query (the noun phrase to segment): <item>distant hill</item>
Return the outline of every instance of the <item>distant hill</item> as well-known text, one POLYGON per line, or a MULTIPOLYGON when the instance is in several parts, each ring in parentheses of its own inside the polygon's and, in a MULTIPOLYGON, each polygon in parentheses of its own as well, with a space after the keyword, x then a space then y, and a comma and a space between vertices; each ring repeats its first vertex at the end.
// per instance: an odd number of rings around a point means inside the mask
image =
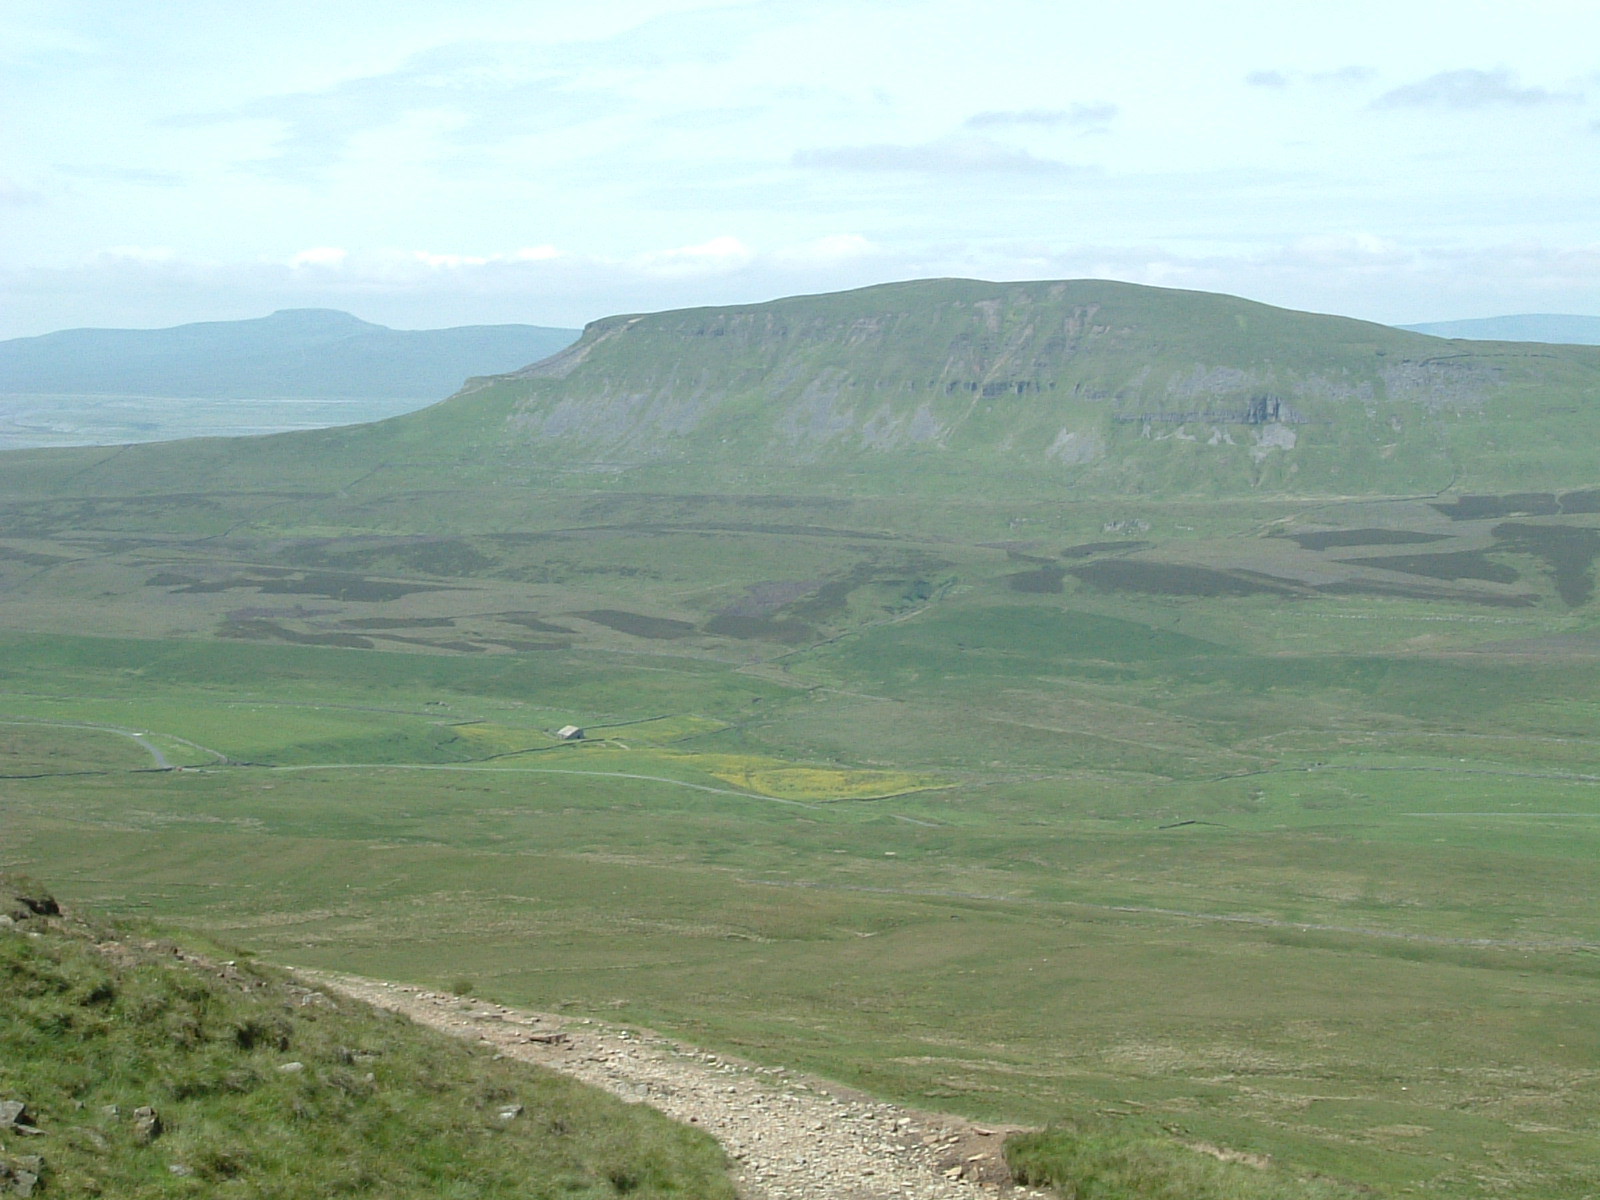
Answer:
POLYGON ((472 326, 424 331, 393 330, 336 310, 295 308, 252 320, 200 323, 155 330, 77 329, 0 342, 0 393, 43 395, 107 395, 205 399, 288 398, 438 399, 453 392, 470 376, 504 373, 546 357, 573 342, 578 331, 525 325, 472 326))
POLYGON ((1527 341, 1560 344, 1600 345, 1600 317, 1564 314, 1523 314, 1495 317, 1397 326, 1402 329, 1447 338, 1480 340, 1527 341))

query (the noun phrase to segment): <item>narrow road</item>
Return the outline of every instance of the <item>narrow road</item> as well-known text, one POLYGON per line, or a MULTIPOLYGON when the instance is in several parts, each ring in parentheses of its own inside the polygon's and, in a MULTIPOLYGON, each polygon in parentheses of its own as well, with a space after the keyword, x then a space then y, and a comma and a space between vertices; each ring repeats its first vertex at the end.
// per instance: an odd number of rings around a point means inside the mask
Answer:
POLYGON ((495 1047, 497 1052, 561 1072, 633 1102, 646 1102, 677 1119, 707 1129, 726 1149, 743 1200, 979 1200, 984 1197, 1043 1198, 1050 1194, 1012 1185, 1001 1148, 1012 1127, 974 1124, 961 1119, 902 1108, 815 1078, 690 1048, 649 1032, 638 1032, 591 1021, 511 1008, 401 984, 303 970, 296 973, 322 987, 403 1014, 420 1023, 495 1047))

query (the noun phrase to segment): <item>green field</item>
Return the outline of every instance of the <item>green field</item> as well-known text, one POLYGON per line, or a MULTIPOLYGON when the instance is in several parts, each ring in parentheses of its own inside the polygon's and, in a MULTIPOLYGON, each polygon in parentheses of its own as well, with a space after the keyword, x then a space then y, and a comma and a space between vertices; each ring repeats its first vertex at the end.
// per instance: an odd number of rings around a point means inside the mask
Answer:
MULTIPOLYGON (((27 868, 69 898, 208 931, 271 960, 445 986, 463 977, 492 999, 635 1021, 760 1060, 803 1067, 886 1096, 994 1120, 1156 1130, 1396 1195, 1567 1199, 1600 1193, 1600 929, 1600 614, 1593 597, 1600 508, 1577 441, 1534 477, 1544 492, 1468 491, 1372 463, 1371 487, 1287 489, 1286 476, 1227 479, 1193 459, 1164 494, 1117 489, 1110 459, 1072 483, 992 473, 998 442, 960 462, 886 458, 881 475, 834 461, 768 469, 662 460, 565 472, 541 451, 479 469, 458 459, 496 435, 510 399, 492 389, 386 426, 258 441, 7 456, 0 482, 0 865, 27 868)), ((1468 424, 1505 415, 1492 405, 1463 416, 1450 451, 1473 479, 1516 467, 1470 456, 1468 424)), ((1531 405, 1546 393, 1513 378, 1506 395, 1531 405)), ((1530 420, 1526 456, 1556 427, 1530 420)), ((622 381, 649 356, 613 360, 622 381)))

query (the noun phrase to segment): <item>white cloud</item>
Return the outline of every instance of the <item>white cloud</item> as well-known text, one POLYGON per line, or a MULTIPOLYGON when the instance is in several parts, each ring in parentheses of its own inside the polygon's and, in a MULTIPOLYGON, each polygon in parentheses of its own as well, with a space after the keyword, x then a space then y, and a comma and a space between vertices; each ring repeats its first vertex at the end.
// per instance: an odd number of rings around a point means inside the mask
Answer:
POLYGON ((650 252, 637 256, 634 261, 641 267, 649 272, 677 275, 725 272, 747 266, 756 258, 755 252, 737 237, 723 235, 698 244, 650 252))
POLYGON ((266 121, 279 129, 275 151, 254 164, 261 175, 297 182, 320 180, 355 155, 361 137, 410 122, 438 126, 439 140, 460 153, 491 151, 530 136, 558 136, 622 117, 643 121, 659 119, 656 89, 687 72, 703 87, 714 70, 728 67, 736 48, 790 17, 775 3, 732 3, 656 14, 615 15, 578 24, 605 27, 621 19, 627 27, 597 36, 547 36, 548 19, 531 22, 541 35, 495 36, 441 42, 413 51, 391 68, 350 76, 321 86, 256 96, 234 105, 166 116, 155 123, 170 128, 194 128, 266 121))
POLYGON ((1273 70, 1253 70, 1246 74, 1245 81, 1249 86, 1279 89, 1288 88, 1290 80, 1288 76, 1281 71, 1273 70))
POLYGON ((42 193, 8 178, 0 177, 0 205, 9 206, 35 205, 43 202, 44 198, 42 193))
POLYGON ((263 174, 300 182, 322 176, 349 157, 362 136, 408 123, 437 127, 440 137, 459 146, 487 147, 540 130, 553 130, 600 119, 615 112, 617 101, 584 84, 581 59, 565 58, 551 47, 531 43, 443 45, 414 55, 393 71, 350 79, 322 89, 259 97, 225 109, 169 117, 157 123, 179 129, 262 121, 272 122, 280 131, 274 152, 254 165, 263 174))
POLYGON ((1378 97, 1371 106, 1377 110, 1420 107, 1462 110, 1500 106, 1523 107, 1578 101, 1580 97, 1576 93, 1554 92, 1538 86, 1526 87, 1518 85, 1512 72, 1504 68, 1496 70, 1461 69, 1442 72, 1415 83, 1393 89, 1378 97))
POLYGON ((1086 173, 1086 168, 1051 159, 1040 158, 1025 150, 1010 147, 985 137, 950 137, 923 144, 904 145, 898 144, 852 145, 808 149, 797 152, 792 160, 796 167, 872 172, 903 172, 972 175, 994 174, 1077 175, 1086 173))
POLYGON ((176 250, 170 246, 119 245, 103 249, 97 257, 104 260, 146 263, 161 263, 174 261, 176 257, 176 250))
POLYGON ((1360 268, 1400 266, 1411 261, 1414 256, 1394 241, 1364 232, 1312 235, 1295 240, 1282 250, 1279 257, 1285 263, 1324 268, 1360 268))
POLYGON ((288 261, 291 267, 339 267, 348 258, 348 251, 339 247, 321 246, 306 249, 292 255, 288 261))
POLYGON ((992 110, 977 113, 966 119, 965 126, 976 129, 1003 127, 1036 126, 1051 127, 1104 128, 1121 112, 1118 105, 1105 101, 1076 103, 1065 109, 992 110))
POLYGON ((101 164, 57 164, 54 169, 61 174, 72 178, 106 183, 164 187, 176 187, 184 182, 183 176, 175 172, 101 164))
MULTIPOLYGON (((1509 278, 1554 290, 1583 289, 1592 292, 1596 280, 1600 280, 1600 243, 1570 246, 1552 246, 1535 240, 1460 252, 1454 258, 1461 269, 1488 279, 1509 278)), ((1590 300, 1590 310, 1600 311, 1600 304, 1590 300)))
POLYGON ((1341 67, 1316 71, 1287 71, 1272 69, 1252 70, 1245 75, 1244 80, 1250 86, 1284 90, 1298 81, 1321 85, 1348 85, 1369 81, 1377 76, 1377 71, 1372 67, 1361 65, 1347 65, 1341 67))
POLYGON ((781 248, 772 254, 774 261, 786 267, 832 266, 874 255, 879 249, 867 238, 854 234, 833 234, 799 244, 781 248))
POLYGON ((1068 111, 1064 109, 1035 109, 1022 110, 994 110, 978 112, 967 119, 965 123, 969 128, 983 128, 1032 125, 1051 127, 1063 124, 1069 117, 1068 111))
POLYGON ((443 269, 458 269, 464 267, 482 267, 493 261, 506 261, 494 256, 474 256, 446 253, 436 253, 423 250, 417 250, 412 253, 414 260, 430 268, 443 269))
MULTIPOLYGON (((433 269, 455 269, 507 264, 546 262, 562 257, 562 252, 554 245, 523 247, 511 252, 471 255, 414 250, 407 257, 412 261, 433 269)), ((379 254, 378 258, 388 260, 392 268, 395 256, 391 254, 379 254)))
POLYGON ((1333 69, 1308 73, 1305 77, 1312 83, 1342 85, 1366 82, 1376 78, 1378 74, 1376 69, 1369 66, 1352 64, 1333 69))
POLYGON ((100 48, 92 37, 84 36, 62 25, 57 5, 36 2, 31 4, 13 2, 0 12, 0 62, 10 67, 46 64, 53 67, 65 60, 87 60, 93 58, 100 48))

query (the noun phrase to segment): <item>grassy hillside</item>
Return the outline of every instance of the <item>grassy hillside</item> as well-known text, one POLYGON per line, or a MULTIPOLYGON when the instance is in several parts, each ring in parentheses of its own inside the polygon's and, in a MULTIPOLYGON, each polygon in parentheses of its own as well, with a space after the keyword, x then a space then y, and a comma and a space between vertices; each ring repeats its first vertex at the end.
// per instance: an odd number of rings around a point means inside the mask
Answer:
POLYGON ((387 1014, 298 985, 284 973, 142 930, 114 929, 60 910, 45 891, 17 879, 0 879, 0 1101, 20 1103, 0 1130, 0 1189, 27 1194, 115 1198, 191 1197, 562 1197, 732 1198, 720 1151, 709 1138, 656 1114, 532 1067, 505 1062, 387 1014))

